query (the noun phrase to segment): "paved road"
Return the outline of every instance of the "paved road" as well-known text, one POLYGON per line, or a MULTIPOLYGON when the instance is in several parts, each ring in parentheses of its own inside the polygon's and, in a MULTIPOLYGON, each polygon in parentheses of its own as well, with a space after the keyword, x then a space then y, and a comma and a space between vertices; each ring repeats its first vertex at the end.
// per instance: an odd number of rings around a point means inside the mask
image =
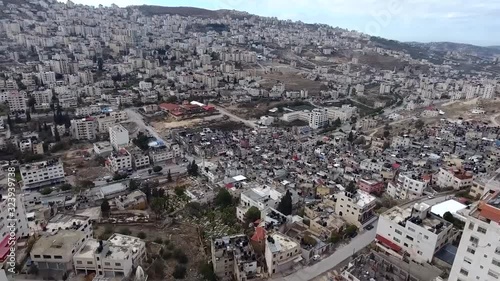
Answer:
MULTIPOLYGON (((387 124, 392 125, 400 123, 411 120, 413 117, 414 116, 398 120, 389 123, 387 124)), ((373 137, 379 130, 384 128, 385 126, 386 125, 382 126, 372 129, 373 131, 369 136, 369 137, 373 137)))
POLYGON ((132 108, 128 108, 124 110, 127 112, 128 117, 130 121, 134 121, 142 130, 146 130, 154 137, 158 140, 159 140, 165 143, 165 142, 161 136, 150 126, 149 126, 144 123, 143 116, 133 109, 132 108))
POLYGON ((495 126, 500 126, 500 125, 497 121, 496 119, 500 116, 500 113, 497 113, 497 114, 490 116, 490 120, 494 127, 495 126))
POLYGON ((371 224, 375 227, 374 228, 359 235, 353 239, 350 243, 339 249, 330 256, 324 259, 310 267, 306 267, 288 276, 284 277, 276 278, 272 279, 272 281, 308 281, 323 274, 324 273, 330 270, 342 262, 350 257, 355 253, 361 250, 371 243, 375 239, 378 220, 371 224))
POLYGON ((251 120, 247 120, 235 115, 228 111, 224 108, 219 106, 216 106, 216 109, 223 114, 227 115, 231 120, 244 123, 247 126, 255 129, 257 126, 255 122, 251 120))

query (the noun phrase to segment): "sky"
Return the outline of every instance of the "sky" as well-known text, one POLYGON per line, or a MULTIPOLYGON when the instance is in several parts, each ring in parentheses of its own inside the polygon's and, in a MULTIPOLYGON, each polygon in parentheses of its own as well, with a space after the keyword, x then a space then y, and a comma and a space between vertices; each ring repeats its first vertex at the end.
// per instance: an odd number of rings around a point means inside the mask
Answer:
POLYGON ((443 41, 466 43, 483 46, 500 45, 500 0, 71 0, 75 3, 96 6, 100 4, 107 6, 114 3, 121 7, 129 5, 139 5, 143 4, 167 6, 187 6, 211 9, 231 9, 243 11, 262 16, 272 16, 281 19, 299 20, 308 23, 320 23, 360 31, 375 36, 402 41, 434 42, 443 41))

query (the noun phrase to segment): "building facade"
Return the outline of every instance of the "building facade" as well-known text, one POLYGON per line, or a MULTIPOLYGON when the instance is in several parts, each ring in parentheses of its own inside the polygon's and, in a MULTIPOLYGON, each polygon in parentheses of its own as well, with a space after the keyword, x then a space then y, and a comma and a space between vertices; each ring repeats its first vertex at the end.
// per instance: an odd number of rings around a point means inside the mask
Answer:
POLYGON ((49 185, 61 184, 66 182, 63 164, 58 158, 50 160, 26 164, 20 166, 20 171, 23 183, 23 189, 28 189, 37 188, 49 185))

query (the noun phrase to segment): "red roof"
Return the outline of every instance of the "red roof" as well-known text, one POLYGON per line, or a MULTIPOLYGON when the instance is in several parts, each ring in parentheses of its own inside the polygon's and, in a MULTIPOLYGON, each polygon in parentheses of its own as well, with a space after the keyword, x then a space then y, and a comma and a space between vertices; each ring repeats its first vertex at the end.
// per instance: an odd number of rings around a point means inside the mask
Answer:
POLYGON ((0 243, 0 262, 4 262, 6 259, 10 251, 9 242, 9 234, 7 234, 0 243))
POLYGON ((175 111, 179 109, 180 107, 179 105, 170 103, 163 103, 159 105, 160 108, 167 111, 175 111))
POLYGON ((228 189, 233 188, 234 187, 233 183, 228 183, 224 186, 228 189))
POLYGON ((260 242, 264 240, 265 238, 266 233, 263 227, 257 227, 255 230, 255 232, 251 239, 254 241, 260 242))
POLYGON ((393 169, 399 169, 400 168, 400 164, 396 163, 393 163, 392 166, 393 169))
POLYGON ((215 107, 208 105, 209 106, 204 106, 203 108, 208 111, 216 109, 215 108, 215 107))
POLYGON ((402 248, 398 245, 386 238, 378 234, 376 236, 376 240, 377 240, 384 245, 388 247, 397 252, 400 252, 402 248))

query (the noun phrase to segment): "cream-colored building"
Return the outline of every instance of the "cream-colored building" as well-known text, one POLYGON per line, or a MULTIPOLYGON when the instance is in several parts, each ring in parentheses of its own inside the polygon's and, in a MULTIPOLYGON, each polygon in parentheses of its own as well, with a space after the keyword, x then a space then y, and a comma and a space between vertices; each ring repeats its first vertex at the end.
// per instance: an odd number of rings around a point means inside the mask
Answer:
POLYGON ((277 232, 268 235, 265 242, 265 257, 268 271, 269 275, 271 275, 291 269, 293 267, 302 260, 302 251, 299 242, 294 241, 289 237, 283 234, 277 232))
POLYGON ((336 196, 337 201, 336 202, 335 212, 346 221, 351 224, 355 225, 359 227, 369 220, 374 216, 374 209, 376 204, 376 198, 368 193, 361 190, 357 190, 355 194, 345 191, 339 192, 336 196))
POLYGON ((242 234, 240 235, 228 236, 213 240, 211 244, 212 261, 214 272, 220 281, 231 280, 243 281, 251 279, 257 275, 257 261, 255 258, 255 254, 247 236, 242 234))

